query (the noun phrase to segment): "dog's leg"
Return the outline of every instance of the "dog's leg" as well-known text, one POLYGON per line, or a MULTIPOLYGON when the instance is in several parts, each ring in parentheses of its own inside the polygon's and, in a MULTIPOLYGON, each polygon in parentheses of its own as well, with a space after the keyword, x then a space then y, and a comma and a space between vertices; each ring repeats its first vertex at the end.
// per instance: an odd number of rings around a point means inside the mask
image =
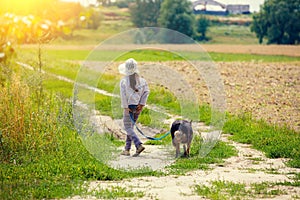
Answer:
POLYGON ((187 147, 187 155, 189 158, 190 154, 190 150, 191 142, 188 142, 187 147))
POLYGON ((180 155, 180 143, 176 143, 176 147, 175 145, 176 151, 176 157, 177 159, 180 155))
POLYGON ((187 155, 187 151, 185 143, 183 146, 184 152, 184 157, 188 156, 187 155))

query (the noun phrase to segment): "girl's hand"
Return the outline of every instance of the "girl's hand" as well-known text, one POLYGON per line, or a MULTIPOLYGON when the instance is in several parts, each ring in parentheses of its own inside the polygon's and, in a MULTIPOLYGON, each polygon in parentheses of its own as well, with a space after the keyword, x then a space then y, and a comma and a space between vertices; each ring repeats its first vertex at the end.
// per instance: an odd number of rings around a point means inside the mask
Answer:
POLYGON ((131 109, 127 108, 124 108, 125 112, 127 113, 131 112, 131 109))
POLYGON ((144 106, 144 105, 139 104, 137 107, 137 112, 141 112, 144 106))

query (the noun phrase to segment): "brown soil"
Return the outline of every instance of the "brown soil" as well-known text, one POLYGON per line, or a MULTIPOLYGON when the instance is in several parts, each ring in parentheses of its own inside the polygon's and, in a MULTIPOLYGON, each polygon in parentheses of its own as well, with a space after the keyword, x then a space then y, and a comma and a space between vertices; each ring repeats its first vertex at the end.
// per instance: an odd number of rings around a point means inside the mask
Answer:
MULTIPOLYGON (((229 63, 216 63, 217 66, 221 74, 225 87, 227 106, 227 110, 232 113, 238 114, 242 112, 248 112, 252 113, 254 117, 258 119, 262 118, 271 123, 275 123, 281 125, 285 124, 294 129, 300 131, 300 125, 300 63, 262 63, 240 62, 231 62, 229 63)), ((177 62, 173 62, 168 64, 168 65, 173 67, 186 76, 190 83, 198 94, 200 101, 209 101, 209 95, 208 91, 205 87, 203 81, 199 80, 199 74, 195 73, 189 73, 190 69, 187 64, 177 62)))
MULTIPOLYGON (((272 124, 277 124, 281 126, 285 125, 299 132, 300 128, 300 62, 288 63, 270 63, 248 62, 219 62, 215 64, 219 71, 223 82, 226 94, 227 111, 234 114, 248 113, 252 113, 252 116, 257 119, 263 119, 272 124)), ((182 75, 183 79, 189 83, 197 94, 201 103, 206 102, 210 103, 210 94, 204 81, 198 71, 188 63, 180 61, 176 61, 172 62, 162 62, 160 64, 175 70, 182 75)), ((148 61, 147 63, 139 63, 141 73, 148 71, 143 69, 143 65, 148 67, 152 65, 148 61)), ((109 70, 109 72, 117 73, 117 62, 109 70)), ((157 65, 157 63, 153 63, 153 65, 157 65)))

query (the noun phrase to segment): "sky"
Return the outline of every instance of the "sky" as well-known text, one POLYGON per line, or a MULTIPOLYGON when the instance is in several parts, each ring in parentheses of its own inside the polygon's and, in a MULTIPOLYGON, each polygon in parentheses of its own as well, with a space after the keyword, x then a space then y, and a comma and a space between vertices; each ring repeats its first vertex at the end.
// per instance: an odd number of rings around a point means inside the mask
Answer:
MULTIPOLYGON (((246 4, 250 5, 250 12, 255 12, 259 11, 259 7, 262 3, 263 5, 264 0, 215 0, 217 1, 224 4, 246 4)), ((90 3, 88 2, 94 3, 97 1, 95 0, 65 0, 63 1, 68 1, 79 2, 83 4, 87 5, 90 3)))

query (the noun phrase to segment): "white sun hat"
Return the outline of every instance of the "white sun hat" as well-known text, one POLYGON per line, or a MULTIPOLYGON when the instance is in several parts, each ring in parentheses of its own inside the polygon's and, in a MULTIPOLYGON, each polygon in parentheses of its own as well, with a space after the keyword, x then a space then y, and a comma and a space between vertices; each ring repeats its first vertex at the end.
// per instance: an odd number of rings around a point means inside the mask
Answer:
POLYGON ((120 64, 122 65, 119 65, 118 69, 121 74, 126 75, 128 76, 133 74, 135 73, 139 73, 137 66, 137 62, 132 58, 129 59, 125 61, 127 62, 120 64))

